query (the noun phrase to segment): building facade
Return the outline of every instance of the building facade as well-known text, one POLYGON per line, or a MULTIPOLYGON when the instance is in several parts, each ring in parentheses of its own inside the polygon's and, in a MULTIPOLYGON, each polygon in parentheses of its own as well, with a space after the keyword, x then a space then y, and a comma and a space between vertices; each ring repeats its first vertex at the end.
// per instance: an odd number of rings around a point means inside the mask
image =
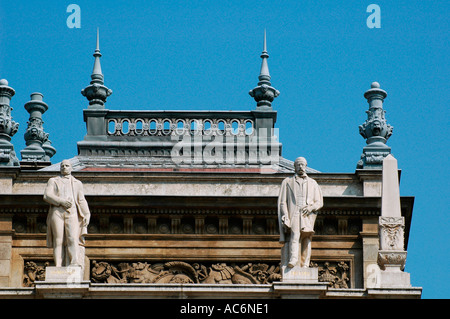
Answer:
MULTIPOLYGON (((101 54, 97 40, 91 84, 81 91, 90 104, 83 112, 87 134, 78 144, 78 154, 70 158, 73 169, 72 175, 82 181, 91 216, 86 238, 83 282, 51 284, 45 280, 45 268, 53 263, 52 250, 46 246, 48 204, 42 198, 48 179, 59 174, 59 163, 51 163, 51 158, 56 152, 42 126, 42 117, 48 107, 39 93, 34 93, 25 108, 31 114, 25 137, 27 144, 19 159, 10 138, 17 132, 17 124, 12 119, 9 102, 15 93, 6 80, 0 81, 0 266, 0 298, 45 298, 62 296, 80 298, 241 298, 421 298, 421 287, 411 287, 407 280, 387 285, 379 277, 387 268, 380 261, 380 219, 382 215, 383 161, 391 152, 386 142, 393 130, 384 117, 383 104, 386 93, 375 81, 365 95, 369 103, 368 120, 360 126, 360 133, 368 142, 353 173, 323 173, 309 167, 307 174, 318 182, 323 194, 324 204, 317 217, 312 245, 311 267, 318 268, 318 282, 283 282, 280 270, 280 252, 277 203, 281 182, 294 174, 293 161, 282 157, 282 145, 274 133, 277 114, 271 104, 280 93, 271 84, 267 61, 268 57, 265 40, 258 85, 248 93, 256 102, 255 109, 247 111, 198 111, 110 110, 105 107, 107 98, 113 92, 105 85, 100 63, 101 54)), ((406 254, 414 201, 414 197, 400 197, 403 245, 400 249, 406 254)), ((405 260, 401 260, 400 266, 402 273, 405 260)))

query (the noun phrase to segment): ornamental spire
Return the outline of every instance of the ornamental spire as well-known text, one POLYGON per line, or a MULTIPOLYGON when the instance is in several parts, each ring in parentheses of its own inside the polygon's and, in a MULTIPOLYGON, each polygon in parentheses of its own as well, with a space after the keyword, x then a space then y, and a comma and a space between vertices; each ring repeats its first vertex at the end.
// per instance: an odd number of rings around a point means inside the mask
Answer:
POLYGON ((92 81, 91 84, 94 83, 104 84, 104 77, 102 73, 100 61, 100 57, 103 55, 100 53, 99 44, 99 30, 97 27, 97 36, 96 49, 93 55, 95 58, 93 70, 91 77, 92 81))
POLYGON ((94 64, 93 71, 91 75, 91 80, 90 85, 81 91, 81 94, 86 97, 89 101, 89 108, 100 109, 104 108, 104 105, 108 96, 112 95, 112 91, 104 85, 104 77, 101 69, 100 58, 102 55, 99 48, 99 31, 97 28, 97 36, 96 49, 93 55, 95 59, 94 64))
POLYGON ((264 37, 263 50, 260 57, 262 58, 261 68, 260 71, 258 86, 253 89, 249 91, 249 95, 253 97, 257 103, 257 107, 271 108, 271 103, 280 93, 279 91, 272 87, 270 81, 271 77, 269 71, 268 65, 268 61, 269 56, 267 52, 266 30, 264 30, 264 37))
POLYGON ((270 81, 270 77, 267 58, 268 60, 269 56, 267 52, 266 32, 266 30, 264 30, 264 37, 263 50, 261 55, 262 61, 260 73, 259 77, 258 77, 260 81, 258 84, 260 85, 264 83, 271 85, 270 81))

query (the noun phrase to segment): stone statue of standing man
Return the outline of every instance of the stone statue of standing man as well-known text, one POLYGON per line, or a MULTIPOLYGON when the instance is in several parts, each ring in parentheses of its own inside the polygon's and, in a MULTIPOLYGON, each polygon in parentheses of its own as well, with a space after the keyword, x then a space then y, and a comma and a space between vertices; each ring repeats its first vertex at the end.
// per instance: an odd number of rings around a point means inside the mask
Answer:
POLYGON ((88 205, 84 195, 82 183, 71 175, 72 170, 72 166, 69 160, 63 160, 60 165, 60 176, 50 178, 44 193, 44 200, 51 205, 50 207, 47 219, 47 247, 53 247, 54 261, 56 267, 69 266, 84 266, 84 235, 87 234, 87 228, 90 218, 90 213, 88 205))
POLYGON ((311 244, 317 212, 323 205, 323 198, 321 190, 316 181, 306 175, 307 162, 305 158, 299 157, 294 161, 295 175, 284 179, 282 183, 278 199, 278 215, 280 230, 280 242, 284 244, 281 259, 282 264, 290 268, 297 266, 308 268, 310 263, 311 253, 311 244))

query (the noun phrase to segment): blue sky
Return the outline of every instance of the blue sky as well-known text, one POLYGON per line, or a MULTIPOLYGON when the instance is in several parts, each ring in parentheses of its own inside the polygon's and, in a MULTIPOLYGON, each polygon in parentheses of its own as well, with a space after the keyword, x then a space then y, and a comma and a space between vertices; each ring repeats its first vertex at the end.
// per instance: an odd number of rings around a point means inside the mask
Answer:
POLYGON ((366 141, 359 134, 358 126, 366 120, 368 105, 362 94, 377 80, 388 94, 384 104, 387 121, 395 128, 388 142, 402 172, 400 189, 402 196, 414 196, 415 200, 406 267, 413 285, 423 287, 423 298, 449 298, 450 283, 448 274, 449 254, 449 219, 448 215, 449 169, 449 143, 446 134, 449 128, 448 94, 449 78, 449 1, 380 1, 265 1, 75 1, 71 2, 60 1, 2 1, 0 5, 0 78, 6 78, 16 91, 11 103, 13 119, 21 124, 12 141, 18 154, 25 146, 23 137, 29 115, 23 107, 33 92, 41 92, 50 109, 44 114, 44 127, 58 153, 51 159, 54 163, 77 154, 76 142, 83 139, 85 132, 82 111, 89 104, 79 91, 90 84, 97 26, 100 30, 101 63, 106 86, 114 91, 106 104, 108 109, 205 110, 251 110, 257 106, 247 92, 256 86, 260 67, 263 33, 266 28, 270 72, 273 86, 281 92, 272 105, 278 113, 276 127, 280 128, 280 140, 283 144, 283 156, 292 160, 301 155, 307 157, 309 166, 323 172, 354 172, 366 141), (366 7, 373 2, 381 8, 381 28, 368 28, 366 7), (81 28, 68 28, 66 21, 69 15, 65 9, 72 3, 79 5, 81 12, 81 28))

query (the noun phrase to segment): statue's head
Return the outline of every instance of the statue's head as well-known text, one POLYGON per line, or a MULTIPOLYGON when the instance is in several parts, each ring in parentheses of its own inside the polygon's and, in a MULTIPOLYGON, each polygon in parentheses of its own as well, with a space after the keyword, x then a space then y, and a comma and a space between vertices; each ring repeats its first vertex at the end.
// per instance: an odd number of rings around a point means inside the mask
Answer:
POLYGON ((299 157, 295 160, 294 164, 294 168, 296 173, 300 175, 301 175, 304 173, 306 173, 307 162, 305 158, 303 157, 299 157))
POLYGON ((63 160, 60 165, 60 171, 62 175, 70 175, 72 171, 72 165, 70 161, 68 160, 63 160))

